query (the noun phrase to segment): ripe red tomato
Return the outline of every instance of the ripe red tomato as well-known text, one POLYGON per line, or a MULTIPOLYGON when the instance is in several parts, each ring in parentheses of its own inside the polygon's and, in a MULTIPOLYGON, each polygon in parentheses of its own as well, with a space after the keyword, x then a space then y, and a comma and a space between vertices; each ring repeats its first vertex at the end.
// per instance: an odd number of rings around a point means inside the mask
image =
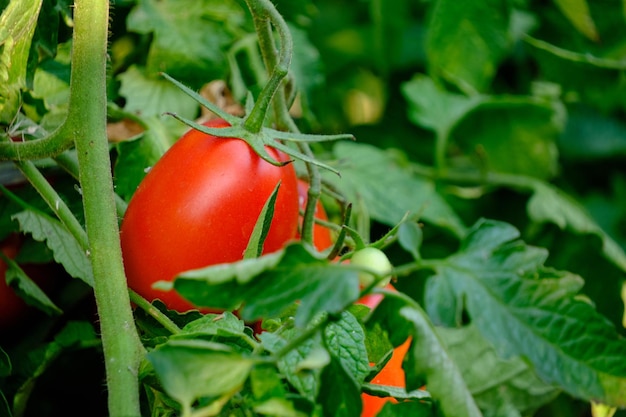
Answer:
MULTIPOLYGON (((313 242, 316 249, 322 251, 331 247, 334 243, 329 229, 318 223, 315 223, 313 233, 313 242)), ((308 198, 308 194, 309 185, 304 181, 299 179, 297 185, 298 187, 300 211, 306 209, 306 203, 308 198)), ((318 199, 314 215, 315 218, 326 222, 328 219, 325 209, 318 199)), ((302 218, 300 218, 300 226, 302 223, 302 218)))
MULTIPOLYGON (((408 338, 404 343, 394 349, 392 356, 382 369, 370 383, 398 387, 405 387, 405 374, 402 368, 402 363, 407 352, 411 342, 411 338, 408 338)), ((361 395, 363 406, 361 417, 375 417, 387 402, 396 402, 395 398, 389 397, 386 398, 369 395, 365 393, 361 395)), ((374 294, 363 297, 356 303, 362 304, 372 308, 376 307, 384 297, 380 294, 374 294)), ((386 288, 394 289, 389 283, 386 288)))
MULTIPOLYGON (((16 323, 17 320, 25 314, 28 309, 27 305, 6 283, 5 276, 7 269, 6 263, 0 259, 0 328, 4 328, 16 323)), ((0 250, 9 258, 13 259, 17 255, 21 243, 18 235, 12 234, 0 243, 0 250)))
MULTIPOLYGON (((181 272, 220 263, 234 262, 241 259, 261 210, 277 184, 281 183, 276 201, 273 220, 264 245, 264 254, 278 250, 296 235, 298 219, 298 196, 296 175, 292 164, 277 167, 261 159, 246 142, 236 138, 218 138, 192 129, 179 139, 153 167, 140 184, 129 204, 121 226, 121 243, 125 268, 129 287, 150 301, 160 298, 168 308, 183 312, 195 307, 173 291, 165 292, 151 288, 154 282, 171 280, 181 272)), ((287 156, 272 148, 267 148, 267 152, 276 160, 285 161, 287 156)), ((227 127, 228 123, 223 120, 212 120, 205 124, 211 127, 227 127)))

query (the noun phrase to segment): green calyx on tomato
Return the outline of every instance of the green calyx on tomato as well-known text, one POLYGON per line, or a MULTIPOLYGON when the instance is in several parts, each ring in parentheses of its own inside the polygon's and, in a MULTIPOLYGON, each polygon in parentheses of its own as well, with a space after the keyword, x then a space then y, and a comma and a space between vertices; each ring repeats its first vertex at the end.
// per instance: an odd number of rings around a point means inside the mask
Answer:
POLYGON ((278 159, 266 149, 275 149, 291 157, 333 172, 338 173, 336 169, 320 161, 285 144, 285 142, 321 142, 345 139, 354 140, 354 136, 350 134, 327 135, 305 134, 297 132, 289 132, 272 129, 264 126, 265 112, 261 112, 264 117, 252 117, 253 112, 257 116, 260 112, 255 112, 253 108, 247 116, 241 118, 228 114, 215 105, 167 74, 162 74, 165 78, 214 114, 227 124, 226 126, 201 125, 178 115, 172 114, 176 119, 205 134, 223 138, 238 138, 246 142, 260 158, 273 165, 281 166, 291 162, 289 158, 278 159))
MULTIPOLYGON (((264 160, 244 141, 237 138, 221 138, 192 129, 177 141, 150 170, 131 199, 121 225, 121 243, 125 268, 129 287, 148 300, 161 299, 168 308, 183 312, 195 307, 173 291, 165 292, 153 288, 154 282, 171 281, 182 272, 220 263, 227 263, 241 260, 258 217, 265 203, 279 182, 280 187, 276 198, 271 226, 264 242, 263 253, 270 253, 278 250, 296 235, 299 214, 297 180, 294 168, 291 164, 277 166, 264 160)), ((288 158, 285 154, 268 146, 265 151, 273 160, 287 162, 288 158)), ((211 129, 228 129, 230 123, 217 118, 204 124, 211 129)))
POLYGON ((359 282, 362 287, 367 287, 378 281, 377 285, 383 287, 390 283, 393 267, 385 253, 379 249, 372 247, 367 247, 358 250, 351 256, 351 265, 364 268, 365 270, 359 272, 359 282))

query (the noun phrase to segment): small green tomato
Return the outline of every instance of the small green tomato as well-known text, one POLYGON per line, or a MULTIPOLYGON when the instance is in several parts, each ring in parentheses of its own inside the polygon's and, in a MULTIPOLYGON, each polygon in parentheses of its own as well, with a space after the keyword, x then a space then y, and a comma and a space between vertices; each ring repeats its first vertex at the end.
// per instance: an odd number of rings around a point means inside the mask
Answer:
MULTIPOLYGON (((391 278, 392 265, 384 252, 376 248, 370 247, 366 247, 355 252, 351 259, 351 264, 368 269, 380 276, 385 276, 385 279, 379 281, 378 286, 384 287, 390 282, 391 278)), ((359 272, 359 280, 362 287, 366 287, 372 284, 377 277, 370 273, 362 271, 364 272, 359 272)))

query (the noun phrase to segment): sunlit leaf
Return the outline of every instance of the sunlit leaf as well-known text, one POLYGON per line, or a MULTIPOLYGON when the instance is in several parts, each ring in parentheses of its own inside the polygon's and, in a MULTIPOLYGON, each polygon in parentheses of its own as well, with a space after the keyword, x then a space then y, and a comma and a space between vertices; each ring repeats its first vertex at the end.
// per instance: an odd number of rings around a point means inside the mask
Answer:
POLYGON ((0 254, 0 259, 8 266, 5 277, 8 285, 28 304, 36 307, 40 310, 50 315, 58 315, 63 313, 46 294, 22 269, 16 262, 0 254))
POLYGON ((555 387, 540 380, 526 362, 519 358, 513 358, 506 360, 500 358, 495 350, 480 334, 473 325, 459 328, 437 328, 437 332, 444 342, 448 352, 459 368, 468 386, 485 417, 496 417, 506 415, 523 415, 536 409, 555 398, 560 391, 555 387))
POLYGON ((509 2, 502 0, 491 0, 479 2, 460 2, 453 0, 437 0, 431 11, 426 47, 428 59, 429 71, 435 78, 442 78, 457 84, 461 89, 483 91, 489 86, 508 47, 508 29, 511 10, 509 2))
POLYGON ((196 400, 203 397, 219 396, 240 388, 247 379, 254 362, 229 349, 225 345, 197 340, 180 340, 169 342, 148 353, 147 358, 151 363, 164 388, 168 394, 189 410, 196 400))
POLYGON ((157 75, 148 76, 142 67, 134 65, 118 76, 121 84, 119 92, 126 100, 124 110, 138 114, 144 117, 160 117, 169 129, 178 133, 183 133, 188 128, 167 115, 163 115, 167 112, 174 112, 184 117, 194 118, 199 110, 199 104, 190 98, 169 82, 157 75))
POLYGON ((80 279, 89 285, 93 287, 93 274, 87 254, 83 251, 78 243, 65 227, 57 220, 47 215, 37 211, 27 210, 16 214, 12 217, 20 223, 20 228, 25 232, 32 234, 33 238, 38 241, 45 242, 52 251, 54 256, 55 261, 63 265, 66 271, 72 276, 80 279))
POLYGON ((597 41, 599 36, 598 35, 596 27, 592 17, 586 0, 554 0, 563 13, 577 30, 591 40, 597 41))
POLYGON ((31 43, 35 30, 40 9, 42 4, 42 0, 21 0, 19 1, 10 1, 0 16, 0 122, 7 124, 12 121, 20 106, 20 90, 26 86, 27 67, 31 43))
POLYGON ((276 186, 271 194, 266 201, 258 217, 246 248, 243 255, 243 259, 255 258, 261 255, 263 251, 263 245, 271 226, 274 213, 274 209, 279 188, 280 188, 280 181, 276 186))
MULTIPOLYGON (((311 337, 296 347, 288 352, 278 360, 277 367, 297 392, 313 402, 319 390, 319 376, 321 372, 320 368, 309 369, 311 368, 304 369, 299 365, 306 360, 309 355, 313 350, 321 348, 321 339, 318 335, 311 337)), ((289 339, 281 336, 294 337, 298 334, 292 331, 280 336, 269 332, 263 332, 259 337, 264 347, 271 353, 276 353, 286 346, 289 339)))
POLYGON ((340 142, 334 146, 334 155, 341 162, 337 167, 341 173, 341 177, 329 175, 326 178, 354 204, 363 204, 373 219, 392 226, 400 222, 408 212, 421 215, 419 219, 446 229, 460 236, 464 233, 465 228, 458 216, 436 190, 434 182, 416 175, 403 167, 388 153, 373 146, 348 142, 340 142))
POLYGON ((408 115, 411 120, 418 125, 432 129, 441 134, 450 131, 454 125, 474 107, 479 104, 483 99, 479 96, 468 97, 461 94, 446 91, 441 87, 437 86, 431 78, 423 75, 418 74, 411 80, 403 84, 402 91, 409 103, 409 110, 408 115))
POLYGON ((234 1, 212 0, 199 3, 194 0, 168 0, 164 1, 148 0, 140 0, 128 16, 128 30, 144 34, 153 34, 154 38, 150 45, 147 61, 147 72, 153 76, 161 72, 166 72, 181 80, 199 83, 196 87, 217 78, 223 78, 227 71, 225 53, 226 48, 235 37, 238 28, 244 24, 246 15, 238 3, 234 1))
POLYGON ((299 305, 296 315, 296 323, 302 326, 322 312, 338 313, 358 298, 359 292, 357 270, 338 264, 329 264, 327 260, 310 249, 295 242, 281 251, 259 257, 229 264, 223 264, 181 274, 174 282, 174 288, 195 305, 217 308, 234 309, 243 304, 240 310, 241 317, 247 321, 276 316, 298 301, 299 305))
POLYGON ((369 374, 369 364, 367 358, 367 352, 364 341, 365 337, 362 326, 353 315, 344 311, 341 315, 341 319, 331 323, 325 328, 325 338, 327 347, 342 363, 345 368, 353 376, 356 381, 361 381, 369 374))
POLYGON ((482 415, 477 406, 457 366, 452 360, 424 311, 415 307, 406 306, 400 310, 400 314, 413 326, 414 340, 411 344, 403 365, 406 373, 407 383, 407 389, 416 389, 426 383, 429 391, 444 416, 449 417, 466 417, 482 415))
POLYGON ((622 359, 626 353, 626 341, 619 337, 614 327, 589 304, 576 297, 582 285, 582 278, 569 273, 552 270, 543 266, 548 253, 544 250, 527 246, 519 240, 519 231, 505 223, 482 220, 474 226, 463 242, 459 252, 443 261, 437 268, 436 279, 449 281, 454 293, 463 295, 470 318, 479 331, 496 346, 498 353, 505 357, 521 356, 530 362, 539 376, 546 382, 557 384, 572 395, 586 399, 600 399, 610 405, 624 406, 626 387, 626 367, 622 359))
POLYGON ((603 230, 597 224, 581 204, 572 197, 550 184, 539 182, 532 182, 530 185, 534 192, 528 203, 527 210, 530 217, 537 222, 552 222, 562 229, 570 230, 576 233, 597 235, 602 243, 602 250, 605 257, 626 272, 626 255, 621 247, 603 230))
POLYGON ((479 170, 483 170, 525 175, 542 179, 552 178, 558 171, 558 151, 556 142, 564 127, 565 121, 565 111, 560 103, 541 100, 531 97, 491 97, 484 100, 455 125, 452 135, 452 140, 473 158, 479 170))

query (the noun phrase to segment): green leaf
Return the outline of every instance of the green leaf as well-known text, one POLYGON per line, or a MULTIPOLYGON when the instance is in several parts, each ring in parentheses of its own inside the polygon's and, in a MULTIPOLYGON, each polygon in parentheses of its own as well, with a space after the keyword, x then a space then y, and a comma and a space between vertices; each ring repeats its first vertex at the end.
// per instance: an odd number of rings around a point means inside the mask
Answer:
POLYGON ((402 91, 408 102, 409 106, 408 117, 417 125, 425 127, 433 130, 439 134, 445 134, 451 130, 453 126, 473 108, 481 102, 482 98, 477 95, 469 97, 460 94, 448 92, 435 84, 431 78, 424 75, 418 74, 412 79, 402 85, 402 91))
POLYGON ((377 417, 434 417, 436 415, 431 404, 424 402, 404 402, 395 404, 388 401, 377 415, 377 417))
POLYGON ((451 358, 424 311, 418 305, 403 307, 400 311, 400 315, 413 325, 414 339, 408 351, 403 364, 406 375, 407 389, 417 389, 426 381, 429 392, 438 405, 442 414, 447 417, 482 416, 458 368, 451 358))
POLYGON ((600 39, 586 0, 554 0, 558 7, 577 30, 591 40, 596 41, 600 39))
POLYGON ((417 400, 425 403, 432 399, 429 392, 421 389, 417 389, 409 392, 407 392, 405 388, 393 386, 368 383, 364 383, 362 386, 362 390, 367 394, 380 397, 393 397, 398 400, 417 400))
POLYGON ((58 51, 59 43, 59 31, 62 31, 73 26, 72 16, 73 0, 55 0, 53 1, 44 1, 38 17, 37 26, 33 39, 33 43, 31 46, 31 52, 36 50, 39 54, 32 54, 30 58, 32 66, 33 59, 37 60, 43 57, 54 57, 58 51))
POLYGON ((190 410, 194 402, 203 397, 220 396, 240 389, 246 380, 254 364, 252 360, 246 358, 224 345, 200 340, 177 340, 163 344, 147 354, 147 358, 152 365, 165 391, 182 405, 184 410, 190 410))
POLYGON ((519 233, 513 226, 500 222, 483 220, 476 223, 464 240, 458 253, 449 257, 436 267, 436 279, 447 280, 456 295, 464 297, 467 311, 472 321, 486 339, 492 342, 503 357, 521 356, 531 363, 545 382, 558 385, 575 397, 598 400, 611 405, 622 406, 626 404, 626 365, 623 360, 626 353, 626 341, 620 338, 612 325, 591 306, 577 297, 583 282, 579 276, 546 268, 543 264, 547 257, 545 250, 527 246, 519 240, 519 233))
POLYGON ((431 10, 426 47, 430 74, 436 79, 441 78, 455 83, 463 90, 474 90, 483 91, 489 86, 494 75, 509 46, 508 34, 510 13, 510 3, 504 0, 497 0, 461 2, 453 0, 437 0, 431 10))
POLYGON ((213 266, 181 274, 174 282, 174 288, 195 305, 217 308, 233 309, 244 303, 239 313, 243 319, 249 321, 278 315, 296 302, 300 303, 296 315, 296 324, 302 327, 321 312, 338 313, 358 298, 359 292, 357 271, 345 265, 331 264, 313 250, 298 243, 294 243, 275 253, 233 263, 213 266))
MULTIPOLYGON (((322 348, 320 334, 316 334, 282 356, 278 361, 277 366, 280 371, 295 390, 308 399, 314 401, 319 389, 319 377, 321 370, 320 368, 302 367, 301 363, 305 361, 313 351, 322 348)), ((261 333, 259 337, 264 348, 271 353, 275 354, 285 347, 290 339, 297 336, 297 331, 293 330, 282 333, 280 336, 274 333, 266 332, 261 333)))
POLYGON ((565 130, 559 141, 560 155, 570 161, 579 162, 600 162, 604 160, 626 156, 626 125, 619 119, 606 116, 592 109, 579 107, 569 110, 568 119, 565 130))
POLYGON ((310 120, 314 120, 310 103, 316 88, 320 87, 325 82, 325 76, 321 57, 319 51, 311 41, 307 32, 291 24, 289 26, 294 43, 298 47, 294 48, 290 71, 294 74, 295 86, 300 97, 304 117, 310 120))
POLYGON ((284 398, 272 398, 254 406, 254 412, 260 415, 274 416, 279 417, 307 417, 308 414, 296 410, 293 403, 284 398))
POLYGON ((244 322, 232 313, 225 312, 221 314, 208 314, 204 315, 200 318, 189 323, 184 326, 181 333, 170 337, 171 340, 180 339, 200 339, 218 343, 226 344, 230 346, 236 346, 244 350, 250 351, 258 344, 248 332, 251 329, 246 329, 244 322))
POLYGON ((210 0, 200 3, 194 0, 140 0, 130 13, 127 22, 128 30, 144 34, 153 34, 154 38, 150 45, 147 61, 147 72, 153 76, 160 72, 166 72, 186 82, 206 83, 214 79, 224 78, 227 68, 225 50, 240 32, 245 20, 244 11, 236 1, 210 0))
POLYGON ((391 226, 398 224, 408 212, 420 215, 420 219, 448 230, 459 236, 463 236, 465 228, 462 222, 447 203, 436 191, 434 182, 414 175, 393 158, 389 153, 370 145, 340 142, 333 149, 335 157, 341 163, 337 166, 341 173, 339 178, 328 174, 325 178, 354 204, 362 205, 373 219, 391 226))
POLYGON ((500 172, 525 175, 542 179, 552 178, 558 170, 558 151, 556 142, 565 125, 565 112, 561 103, 542 100, 532 97, 493 97, 485 99, 455 125, 450 138, 468 154, 473 156, 479 169, 500 172))
POLYGON ((45 115, 38 114, 37 117, 42 116, 38 126, 49 132, 53 131, 64 121, 68 111, 69 105, 70 83, 70 63, 72 43, 67 42, 57 47, 57 53, 54 60, 46 61, 36 68, 33 81, 33 87, 30 93, 33 97, 43 100, 45 107, 45 115))
POLYGON ((146 75, 144 70, 140 67, 134 65, 117 77, 121 83, 119 92, 126 100, 124 110, 138 114, 145 118, 157 116, 161 118, 170 131, 174 132, 178 135, 182 134, 187 128, 168 116, 163 115, 167 112, 174 112, 184 117, 193 118, 197 116, 199 109, 199 104, 189 97, 168 81, 155 75, 151 76, 146 75))
POLYGON ((425 308, 431 320, 435 325, 439 326, 456 327, 461 325, 463 320, 463 297, 454 291, 453 283, 448 280, 440 280, 435 276, 431 276, 426 280, 424 300, 426 300, 425 308))
POLYGON ((65 348, 69 348, 74 346, 83 342, 89 342, 97 339, 97 335, 91 323, 84 321, 70 321, 54 338, 55 343, 65 348))
POLYGON ((9 124, 13 119, 18 111, 20 104, 20 92, 26 85, 27 66, 32 39, 34 34, 40 9, 42 4, 42 0, 11 0, 0 16, 0 123, 9 124))
POLYGON ((506 360, 499 357, 492 345, 487 342, 473 325, 460 328, 437 328, 437 332, 445 344, 448 352, 459 368, 463 377, 485 417, 496 417, 506 415, 528 415, 557 396, 559 392, 557 388, 540 380, 526 362, 517 357, 506 360))
POLYGON ((11 217, 19 222, 21 230, 32 235, 35 240, 42 242, 46 242, 48 248, 52 250, 55 261, 63 265, 65 269, 72 277, 80 279, 90 286, 94 286, 93 274, 89 260, 86 254, 75 239, 59 221, 41 212, 28 210, 16 214, 11 217))
POLYGON ((17 263, 0 252, 0 257, 7 266, 5 277, 7 283, 27 304, 35 307, 49 315, 59 315, 63 313, 30 277, 27 275, 17 263))
POLYGON ((256 400, 264 401, 272 398, 285 396, 285 390, 283 382, 278 373, 279 371, 271 364, 255 366, 252 370, 250 376, 250 381, 251 389, 255 399, 256 400))
POLYGON ((423 239, 423 233, 421 227, 415 222, 404 222, 400 224, 398 231, 398 241, 402 248, 411 254, 415 260, 419 260, 421 257, 419 252, 423 239))
POLYGON ((369 365, 367 351, 365 344, 365 336, 363 328, 356 318, 348 312, 342 312, 340 320, 332 322, 324 330, 326 346, 333 356, 339 359, 343 366, 352 376, 358 382, 362 382, 369 373, 370 368, 369 365))
POLYGON ((318 402, 322 405, 325 417, 352 417, 361 414, 362 403, 359 386, 350 372, 348 372, 341 360, 331 355, 331 361, 323 370, 321 374, 320 389, 318 397, 318 402))
POLYGON ((0 377, 5 377, 10 375, 12 371, 12 366, 11 361, 7 353, 0 347, 0 377))
POLYGON ((579 202, 559 189, 549 184, 538 181, 532 181, 528 183, 534 192, 529 201, 527 207, 528 214, 531 219, 539 223, 548 222, 553 223, 562 229, 571 231, 580 234, 590 234, 598 236, 602 243, 602 251, 605 257, 626 272, 626 255, 621 247, 603 230, 598 225, 579 202))
POLYGON ((280 180, 266 201, 256 222, 248 243, 243 255, 243 259, 255 258, 259 257, 263 252, 263 246, 272 222, 276 200, 280 186, 280 180))
MULTIPOLYGON (((372 49, 366 49, 363 53, 367 59, 373 60, 376 66, 376 71, 386 75, 399 68, 418 64, 424 55, 424 38, 426 30, 424 27, 417 27, 411 13, 415 4, 409 0, 400 0, 402 1, 386 2, 375 1, 369 3, 369 10, 372 21, 372 49)), ((358 15, 359 11, 353 11, 358 15)), ((370 35, 366 31, 365 36, 370 35)))
POLYGON ((166 129, 166 125, 162 121, 155 117, 143 117, 142 119, 147 125, 147 130, 141 134, 141 136, 135 139, 121 142, 116 145, 117 151, 114 168, 115 191, 127 201, 129 201, 140 183, 150 169, 168 149, 173 139, 166 129))

